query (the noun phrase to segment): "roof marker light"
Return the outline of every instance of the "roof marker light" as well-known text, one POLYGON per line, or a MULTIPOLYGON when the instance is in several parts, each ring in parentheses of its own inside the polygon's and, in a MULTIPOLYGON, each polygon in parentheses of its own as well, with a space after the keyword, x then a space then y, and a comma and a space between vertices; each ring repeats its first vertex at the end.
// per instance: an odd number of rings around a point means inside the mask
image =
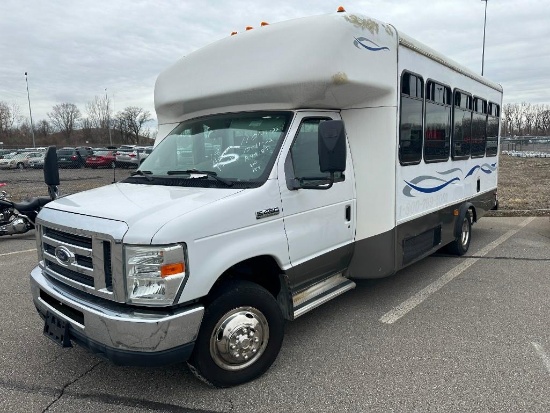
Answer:
POLYGON ((232 31, 234 32, 231 32, 231 36, 235 35, 239 32, 236 31, 232 31))
POLYGON ((261 24, 262 27, 265 26, 269 25, 269 23, 264 21, 262 21, 261 24))
POLYGON ((345 12, 346 11, 344 7, 343 6, 339 6, 337 10, 338 13, 343 12, 345 12))
POLYGON ((246 28, 247 32, 248 30, 252 30, 254 28, 251 26, 247 26, 246 28))

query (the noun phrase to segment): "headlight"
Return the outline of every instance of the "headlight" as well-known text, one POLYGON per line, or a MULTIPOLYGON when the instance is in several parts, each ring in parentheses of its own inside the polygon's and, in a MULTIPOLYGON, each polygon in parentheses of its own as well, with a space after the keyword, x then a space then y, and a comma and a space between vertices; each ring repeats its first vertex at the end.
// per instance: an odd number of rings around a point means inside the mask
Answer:
POLYGON ((187 274, 186 255, 185 245, 176 244, 167 246, 125 246, 125 259, 126 289, 127 303, 156 306, 164 306, 173 304, 177 294, 187 274))

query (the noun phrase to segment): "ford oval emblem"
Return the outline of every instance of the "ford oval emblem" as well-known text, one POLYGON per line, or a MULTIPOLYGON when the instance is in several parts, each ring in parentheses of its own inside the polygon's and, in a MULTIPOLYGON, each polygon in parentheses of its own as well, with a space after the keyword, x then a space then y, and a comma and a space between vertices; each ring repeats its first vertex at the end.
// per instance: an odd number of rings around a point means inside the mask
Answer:
POLYGON ((55 248, 55 255, 59 263, 66 266, 67 265, 71 264, 74 260, 75 256, 69 249, 64 246, 59 246, 55 248))

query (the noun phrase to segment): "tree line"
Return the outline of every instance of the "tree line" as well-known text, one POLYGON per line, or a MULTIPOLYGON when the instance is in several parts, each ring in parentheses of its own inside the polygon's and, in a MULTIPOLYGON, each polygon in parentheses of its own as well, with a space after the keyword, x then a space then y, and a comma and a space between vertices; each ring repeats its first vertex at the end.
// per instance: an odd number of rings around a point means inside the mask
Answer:
POLYGON ((501 136, 546 136, 550 135, 550 105, 546 104, 534 104, 524 102, 520 103, 511 103, 503 105, 501 119, 502 123, 501 132, 501 136))
POLYGON ((139 107, 129 106, 113 115, 112 105, 108 96, 97 96, 85 105, 85 115, 74 103, 62 103, 54 105, 47 115, 47 119, 41 119, 32 123, 25 117, 21 115, 21 110, 16 104, 0 101, 0 140, 4 147, 25 147, 32 146, 34 137, 34 142, 36 146, 56 145, 61 146, 77 146, 86 144, 92 146, 98 146, 126 144, 149 145, 156 136, 156 131, 152 131, 147 125, 152 119, 150 112, 139 107))
MULTIPOLYGON (((51 111, 47 113, 48 119, 43 119, 33 123, 32 128, 28 118, 22 116, 20 109, 16 104, 0 101, 0 141, 5 146, 23 147, 32 145, 34 135, 36 146, 46 146, 52 144, 63 146, 83 145, 86 141, 90 145, 127 144, 149 144, 156 136, 156 131, 151 131, 146 124, 152 120, 150 112, 135 106, 129 106, 113 115, 112 105, 108 96, 97 96, 85 105, 85 117, 74 103, 62 103, 53 106, 51 111)), ((546 136, 550 135, 550 104, 534 104, 523 102, 503 104, 501 116, 501 136, 508 136, 546 136)))

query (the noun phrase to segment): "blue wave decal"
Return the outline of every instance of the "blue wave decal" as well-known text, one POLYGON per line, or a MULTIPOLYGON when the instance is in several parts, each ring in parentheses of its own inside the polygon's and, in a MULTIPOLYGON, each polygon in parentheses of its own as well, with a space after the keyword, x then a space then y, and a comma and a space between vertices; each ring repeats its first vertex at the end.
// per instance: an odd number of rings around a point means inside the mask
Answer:
POLYGON ((471 169, 467 174, 465 177, 466 178, 471 175, 473 175, 473 174, 476 170, 482 168, 478 165, 477 165, 471 169))
POLYGON ((481 167, 481 169, 484 173, 489 174, 495 171, 496 169, 496 163, 490 165, 488 164, 483 164, 481 167))
POLYGON ((387 47, 383 47, 364 37, 355 38, 354 36, 354 44, 357 48, 361 48, 358 46, 360 46, 370 51, 374 51, 391 50, 387 47), (375 47, 366 44, 362 42, 368 42, 375 46, 375 47))
MULTIPOLYGON (((403 180, 406 184, 403 188, 402 193, 408 197, 414 197, 412 190, 415 190, 422 193, 432 193, 440 190, 457 181, 461 181, 459 176, 463 174, 462 170, 459 168, 454 168, 436 173, 440 175, 448 175, 452 173, 460 172, 460 174, 449 180, 445 180, 434 176, 423 175, 415 177, 409 181, 403 180), (426 180, 443 182, 439 185, 434 187, 419 186, 420 183, 426 180)), ((496 162, 492 164, 477 165, 471 168, 464 177, 464 180, 470 176, 474 175, 475 171, 479 169, 486 174, 490 174, 497 170, 497 164, 496 162)))
POLYGON ((410 182, 405 181, 410 187, 420 192, 425 193, 431 193, 436 192, 442 189, 456 181, 460 181, 461 180, 457 177, 454 178, 446 182, 441 185, 434 187, 427 188, 418 186, 410 182))

